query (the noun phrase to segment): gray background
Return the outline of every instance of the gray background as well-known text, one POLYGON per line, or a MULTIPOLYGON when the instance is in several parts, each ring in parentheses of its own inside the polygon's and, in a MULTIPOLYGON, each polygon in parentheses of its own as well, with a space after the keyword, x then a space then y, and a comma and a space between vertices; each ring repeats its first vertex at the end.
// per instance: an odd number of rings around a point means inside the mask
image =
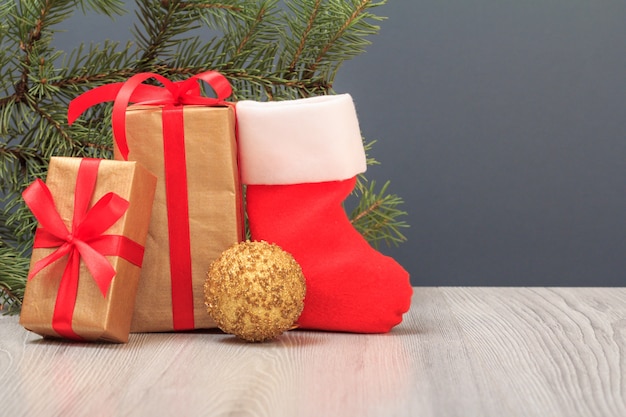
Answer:
MULTIPOLYGON (((626 25, 626 0, 391 0, 376 12, 388 17, 367 53, 344 65, 334 85, 337 92, 350 92, 355 99, 364 137, 379 140, 372 153, 383 165, 370 169, 369 177, 380 183, 391 179, 391 191, 404 198, 410 228, 405 231, 409 241, 398 248, 385 249, 410 271, 414 285, 626 285, 626 25)), ((123 37, 134 18, 132 14, 113 23, 104 17, 73 19, 67 34, 59 34, 58 43, 70 47, 87 32, 92 40, 123 37)))

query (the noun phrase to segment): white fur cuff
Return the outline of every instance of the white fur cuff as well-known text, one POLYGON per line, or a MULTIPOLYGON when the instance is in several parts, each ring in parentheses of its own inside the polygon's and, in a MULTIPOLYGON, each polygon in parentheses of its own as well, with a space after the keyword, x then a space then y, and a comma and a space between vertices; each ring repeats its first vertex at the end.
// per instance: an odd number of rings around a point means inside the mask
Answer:
POLYGON ((237 104, 238 143, 243 184, 292 184, 344 180, 366 171, 366 159, 355 108, 350 94, 340 95, 322 96, 294 100, 271 102, 242 101, 237 104))

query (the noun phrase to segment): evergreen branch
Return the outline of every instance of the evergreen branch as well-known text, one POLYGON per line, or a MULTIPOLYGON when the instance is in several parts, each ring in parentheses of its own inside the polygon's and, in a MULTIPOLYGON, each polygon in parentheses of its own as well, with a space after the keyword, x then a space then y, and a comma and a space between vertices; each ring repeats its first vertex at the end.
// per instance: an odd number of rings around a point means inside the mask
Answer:
POLYGON ((84 55, 84 44, 80 45, 63 59, 58 77, 49 83, 60 91, 68 90, 66 87, 75 87, 68 89, 72 91, 82 85, 90 86, 125 80, 138 72, 136 67, 131 63, 136 59, 137 53, 131 42, 127 43, 124 49, 118 50, 119 43, 106 40, 103 45, 91 45, 84 55))
POLYGON ((251 67, 263 73, 269 73, 273 71, 272 67, 275 60, 277 47, 276 36, 279 24, 276 19, 277 4, 278 0, 261 0, 253 4, 249 4, 238 14, 229 14, 214 25, 210 17, 214 20, 216 16, 207 16, 206 23, 208 27, 215 26, 225 33, 221 38, 215 38, 208 44, 212 49, 206 52, 207 58, 204 64, 222 71, 230 69, 245 69, 251 67))
POLYGON ((375 200, 375 201, 361 211, 356 213, 352 219, 351 218, 351 223, 357 223, 368 216, 372 215, 379 209, 383 202, 380 200, 375 200))
MULTIPOLYGON (((275 99, 275 91, 277 97, 283 95, 282 99, 290 97, 284 97, 287 93, 281 89, 294 90, 300 92, 312 92, 319 91, 324 92, 329 91, 332 87, 332 83, 325 80, 311 80, 287 79, 278 74, 260 74, 256 75, 246 70, 225 70, 223 74, 232 79, 234 83, 242 82, 247 83, 256 83, 264 86, 269 100, 275 99)), ((249 99, 252 97, 240 96, 235 90, 234 99, 238 99, 245 98, 249 99)))
POLYGON ((2 108, 6 106, 10 103, 12 103, 16 101, 16 96, 11 95, 13 96, 8 96, 0 98, 0 108, 2 108))
POLYGON ((176 39, 176 36, 181 35, 190 30, 198 28, 194 14, 184 13, 185 8, 181 8, 178 1, 167 1, 167 7, 155 8, 150 0, 138 0, 139 10, 137 14, 138 19, 142 24, 147 34, 145 34, 135 26, 135 33, 138 38, 138 41, 144 52, 137 65, 138 70, 147 72, 160 56, 166 54, 167 50, 182 39, 176 39))
MULTIPOLYGON (((178 1, 174 0, 180 8, 195 9, 222 9, 239 12, 243 10, 241 7, 233 5, 217 3, 204 3, 206 2, 198 3, 192 2, 178 1)), ((170 8, 170 0, 161 0, 161 5, 165 8, 170 8)))
POLYGON ((18 82, 15 86, 15 98, 17 102, 24 100, 25 97, 29 89, 28 85, 31 63, 31 54, 34 49, 35 42, 39 40, 44 26, 45 17, 48 15, 52 6, 52 1, 47 0, 44 5, 40 10, 40 14, 28 32, 25 42, 20 42, 20 48, 23 52, 22 63, 22 69, 20 78, 18 82))
MULTIPOLYGON (((2 161, 2 165, 0 168, 0 172, 5 173, 9 166, 16 164, 20 167, 20 172, 22 176, 26 176, 28 163, 33 163, 36 165, 43 165, 46 161, 44 157, 36 150, 29 148, 24 148, 20 146, 9 146, 3 143, 0 143, 0 161, 2 161)), ((1 184, 4 186, 9 184, 1 184)))
POLYGON ((19 312, 25 288, 26 276, 30 262, 28 257, 24 254, 6 246, 0 240, 0 312, 4 314, 13 314, 19 312))
POLYGON ((125 13, 125 8, 124 10, 125 2, 122 0, 80 0, 82 11, 85 12, 86 10, 86 6, 99 13, 104 14, 110 17, 114 15, 121 15, 125 13))
POLYGON ((9 315, 18 313, 21 307, 23 296, 24 288, 20 288, 23 286, 23 280, 18 281, 15 283, 19 292, 14 290, 10 287, 6 278, 1 278, 0 285, 0 313, 9 315))
POLYGON ((253 34, 256 32, 264 18, 268 8, 264 7, 260 7, 253 21, 237 46, 235 51, 235 55, 241 54, 244 49, 253 38, 253 34))
MULTIPOLYGON (((138 73, 138 70, 130 68, 124 68, 122 69, 115 70, 108 72, 104 72, 95 74, 81 75, 68 78, 60 79, 51 83, 52 86, 62 89, 66 87, 83 85, 92 86, 95 84, 101 85, 106 83, 128 78, 138 73)), ((0 99, 0 105, 2 104, 0 99)))
MULTIPOLYGON (((12 2, 3 2, 1 3, 0 4, 0 18, 4 18, 9 15, 16 3, 12 2)), ((1 22, 0 23, 0 27, 4 26, 4 21, 3 21, 1 22)))
MULTIPOLYGON (((313 61, 307 68, 307 75, 312 76, 316 71, 318 67, 327 55, 336 45, 346 33, 354 24, 365 16, 370 18, 373 15, 365 14, 366 10, 380 4, 372 4, 372 0, 362 0, 335 33, 325 44, 319 51, 313 61)), ((376 31, 379 28, 375 28, 376 31)))
POLYGON ((356 20, 359 15, 361 15, 366 8, 371 2, 371 0, 362 0, 360 4, 331 38, 320 50, 320 51, 315 58, 312 64, 308 67, 308 71, 312 74, 314 73, 318 65, 328 52, 342 36, 350 25, 356 20))
POLYGON ((114 149, 113 145, 101 144, 93 142, 81 142, 83 148, 90 148, 95 150, 100 154, 109 153, 113 153, 114 149))
POLYGON ((9 126, 9 120, 11 116, 12 112, 11 111, 16 103, 16 97, 13 95, 0 98, 0 110, 1 114, 0 119, 0 134, 6 134, 7 127, 9 126))
POLYGON ((137 31, 137 35, 140 41, 143 41, 144 45, 144 53, 140 60, 140 67, 144 67, 141 69, 147 69, 151 63, 155 60, 162 45, 169 36, 167 36, 167 26, 173 12, 173 8, 168 1, 168 6, 166 9, 166 15, 161 19, 154 17, 153 18, 159 25, 155 28, 150 27, 150 14, 152 14, 148 8, 141 9, 141 6, 146 2, 139 2, 140 10, 143 15, 138 15, 140 20, 145 28, 151 32, 149 38, 145 38, 145 36, 141 34, 141 31, 137 31))
MULTIPOLYGON (((239 31, 239 25, 232 25, 237 22, 249 19, 250 10, 254 10, 258 4, 265 0, 258 0, 254 2, 248 1, 244 2, 239 0, 228 0, 219 2, 207 0, 196 0, 186 7, 181 7, 182 10, 190 11, 194 12, 193 16, 203 21, 210 30, 222 33, 225 37, 239 31)), ((214 32, 210 35, 218 34, 214 32)))
POLYGON ((354 192, 359 198, 359 203, 355 209, 350 214, 351 223, 374 247, 378 247, 379 241, 384 241, 388 246, 392 245, 397 246, 401 243, 406 241, 406 237, 402 233, 400 229, 408 227, 407 222, 397 219, 408 214, 397 207, 404 203, 401 198, 392 194, 387 194, 387 189, 390 183, 388 180, 378 193, 375 191, 376 185, 375 181, 370 182, 369 187, 365 185, 366 180, 360 177, 354 192))
POLYGON ((369 142, 364 142, 364 149, 366 153, 366 165, 369 166, 380 165, 380 162, 370 155, 369 152, 373 147, 373 145, 378 141, 374 140, 373 140, 369 142))
POLYGON ((40 107, 38 103, 32 103, 31 108, 57 132, 60 136, 65 141, 73 147, 75 147, 76 143, 68 133, 65 129, 63 125, 53 118, 53 116, 40 107))
POLYGON ((291 73, 295 73, 297 64, 305 48, 306 43, 309 36, 313 28, 315 20, 318 14, 321 4, 321 0, 315 0, 315 3, 307 21, 307 24, 300 36, 300 42, 288 67, 288 71, 291 73))

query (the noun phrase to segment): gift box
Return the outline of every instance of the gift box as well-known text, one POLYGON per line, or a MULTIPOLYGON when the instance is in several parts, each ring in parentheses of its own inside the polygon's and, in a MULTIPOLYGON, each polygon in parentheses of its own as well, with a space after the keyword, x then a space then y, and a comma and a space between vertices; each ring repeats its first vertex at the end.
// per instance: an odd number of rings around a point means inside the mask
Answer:
MULTIPOLYGON (((139 286, 132 325, 132 332, 143 332, 196 329, 217 327, 208 314, 204 302, 204 284, 209 266, 225 249, 242 239, 243 227, 241 208, 241 191, 238 177, 234 110, 230 107, 184 106, 184 144, 180 150, 164 149, 164 144, 172 140, 163 133, 164 108, 153 106, 130 106, 126 113, 126 133, 129 147, 128 160, 138 160, 158 176, 157 186, 146 248, 144 268, 139 286), (169 158, 182 159, 175 168, 169 158)), ((123 158, 116 146, 116 158, 123 158)))
POLYGON ((89 341, 127 342, 129 334, 136 292, 140 274, 156 183, 156 177, 138 163, 84 158, 52 157, 46 181, 37 180, 22 193, 25 201, 39 222, 34 241, 29 274, 20 315, 20 325, 40 335, 89 341))
POLYGON ((209 71, 178 82, 173 82, 157 74, 149 73, 136 74, 125 82, 106 85, 84 93, 71 102, 68 114, 70 123, 89 107, 105 101, 114 101, 112 117, 116 159, 138 161, 158 177, 157 185, 145 252, 145 258, 130 332, 177 331, 217 327, 204 306, 204 284, 209 266, 227 247, 242 240, 244 232, 241 188, 238 174, 235 111, 233 104, 225 101, 232 91, 225 77, 215 71, 209 71), (215 97, 201 96, 200 81, 206 82, 214 91, 215 97), (143 83, 150 78, 159 81, 163 86, 143 83))

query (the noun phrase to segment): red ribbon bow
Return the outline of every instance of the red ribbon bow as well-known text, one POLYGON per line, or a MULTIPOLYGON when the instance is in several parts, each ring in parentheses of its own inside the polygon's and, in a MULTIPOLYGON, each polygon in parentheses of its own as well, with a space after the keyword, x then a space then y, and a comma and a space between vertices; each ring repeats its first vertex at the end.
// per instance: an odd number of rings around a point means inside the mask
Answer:
POLYGON ((230 96, 232 89, 227 79, 220 73, 213 71, 206 71, 183 81, 173 82, 160 75, 152 73, 138 73, 124 82, 105 85, 88 91, 71 101, 68 110, 68 120, 70 124, 81 114, 90 107, 103 102, 114 101, 112 119, 114 137, 122 157, 127 161, 129 152, 125 124, 126 110, 129 103, 148 105, 163 105, 162 122, 164 141, 164 153, 166 200, 168 220, 173 327, 176 330, 186 330, 195 328, 188 203, 186 161, 184 137, 183 105, 230 106, 234 109, 234 103, 224 101, 230 96), (216 98, 201 96, 200 81, 204 81, 210 85, 216 94, 216 98), (163 87, 141 84, 151 77, 162 83, 163 87))
POLYGON ((120 256, 136 265, 141 265, 143 257, 143 247, 124 236, 102 234, 120 219, 129 207, 129 202, 111 191, 100 199, 89 209, 89 203, 95 187, 100 159, 82 159, 80 165, 75 189, 74 210, 71 231, 67 228, 56 208, 52 194, 44 182, 38 179, 23 191, 23 198, 40 224, 35 236, 33 248, 57 248, 53 253, 36 262, 28 276, 29 280, 47 266, 67 255, 68 261, 63 274, 56 299, 52 322, 53 329, 63 337, 79 340, 83 339, 72 330, 72 319, 77 296, 80 265, 80 260, 84 262, 97 284, 103 296, 106 296, 112 280, 116 272, 104 255, 120 256))
POLYGON ((231 85, 223 75, 215 71, 207 71, 195 75, 186 80, 173 82, 156 73, 140 73, 133 76, 124 82, 109 84, 87 91, 71 101, 68 110, 68 122, 70 126, 81 114, 94 105, 114 100, 112 119, 113 131, 116 142, 122 156, 126 161, 129 151, 126 138, 125 123, 125 112, 129 103, 148 105, 163 105, 170 107, 185 105, 226 106, 232 106, 233 103, 224 101, 232 94, 231 85), (204 81, 209 84, 216 94, 216 98, 201 96, 200 81, 204 81), (141 84, 150 78, 154 78, 161 83, 163 87, 141 84))

